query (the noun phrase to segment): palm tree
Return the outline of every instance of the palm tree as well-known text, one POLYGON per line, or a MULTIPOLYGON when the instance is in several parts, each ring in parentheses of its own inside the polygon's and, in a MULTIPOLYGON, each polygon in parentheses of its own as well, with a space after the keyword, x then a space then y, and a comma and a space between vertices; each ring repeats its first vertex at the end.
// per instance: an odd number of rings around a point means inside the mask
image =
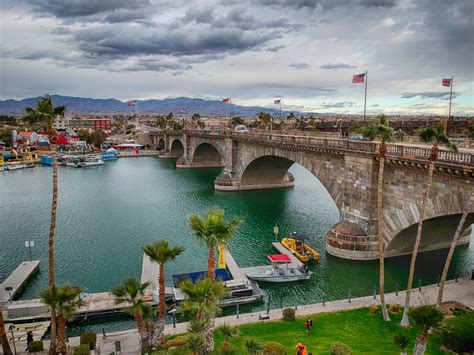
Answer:
POLYGON ((221 281, 214 281, 209 278, 204 278, 194 284, 191 280, 182 281, 179 286, 182 292, 186 295, 186 299, 182 302, 181 307, 184 317, 190 319, 196 319, 204 322, 206 326, 203 332, 204 339, 206 345, 205 350, 209 355, 214 349, 214 317, 222 311, 217 305, 217 302, 221 299, 225 298, 229 293, 221 281))
POLYGON ((417 308, 410 310, 409 315, 410 317, 421 330, 416 340, 414 352, 414 355, 421 355, 425 352, 428 340, 429 335, 429 331, 431 328, 435 328, 439 326, 444 317, 442 313, 436 308, 428 305, 429 306, 421 306, 417 308))
POLYGON ((439 307, 442 302, 443 294, 449 268, 454 251, 458 243, 464 225, 470 208, 474 203, 474 193, 471 193, 470 197, 468 197, 465 208, 462 215, 452 241, 450 247, 445 263, 440 283, 439 289, 436 306, 439 307))
POLYGON ((197 333, 192 333, 187 339, 185 346, 187 349, 191 350, 192 354, 196 355, 200 354, 205 347, 205 343, 204 339, 202 335, 197 333))
POLYGON ((409 338, 405 335, 400 333, 397 333, 393 338, 394 343, 399 347, 401 354, 402 355, 406 355, 406 348, 409 342, 409 338))
POLYGON ((261 342, 254 338, 247 338, 245 341, 245 346, 248 354, 251 355, 255 355, 261 352, 264 348, 261 342))
POLYGON ((147 323, 144 319, 150 318, 153 312, 151 306, 143 300, 145 289, 149 286, 149 282, 141 284, 134 278, 129 278, 122 284, 113 289, 112 293, 115 297, 115 304, 127 303, 130 306, 126 309, 128 313, 134 316, 139 334, 141 339, 142 349, 143 351, 147 351, 149 347, 148 339, 148 335, 146 323, 147 323))
POLYGON ((239 335, 239 330, 237 327, 231 326, 225 323, 218 327, 218 329, 220 332, 224 339, 223 346, 224 350, 229 348, 229 340, 239 335))
POLYGON ((379 278, 380 298, 383 317, 384 321, 390 321, 390 320, 385 301, 384 278, 384 256, 385 246, 383 234, 384 230, 383 217, 383 194, 384 172, 384 168, 386 160, 386 154, 387 150, 386 143, 395 139, 400 140, 404 137, 389 126, 388 120, 382 115, 376 122, 370 123, 361 127, 360 131, 367 139, 371 140, 379 139, 380 143, 378 148, 379 164, 378 182, 377 201, 378 241, 379 261, 379 278))
POLYGON ((49 306, 51 311, 54 309, 57 315, 57 337, 55 345, 51 344, 50 348, 54 346, 56 353, 66 354, 67 350, 66 339, 66 319, 74 316, 75 313, 78 307, 85 305, 86 303, 78 297, 82 290, 82 289, 76 287, 72 287, 66 284, 67 285, 55 285, 51 288, 48 288, 40 292, 40 297, 43 303, 49 306))
MULTIPOLYGON (((61 106, 53 107, 50 95, 46 95, 38 101, 35 108, 28 107, 25 109, 26 113, 25 119, 31 123, 42 123, 45 127, 49 136, 52 137, 56 134, 53 128, 53 123, 58 116, 64 116, 66 110, 66 106, 61 106)), ((54 245, 56 221, 58 193, 58 178, 56 157, 54 155, 52 164, 53 190, 51 216, 49 239, 49 287, 52 289, 55 283, 54 276, 54 245)), ((50 328, 51 338, 50 354, 55 354, 56 334, 56 314, 54 308, 51 311, 51 324, 50 328)))
POLYGON ((408 282, 406 293, 403 316, 400 324, 405 327, 408 327, 409 323, 408 312, 409 312, 411 291, 413 282, 416 261, 419 245, 421 240, 421 236, 424 219, 426 203, 431 189, 435 165, 437 160, 440 146, 444 146, 453 151, 457 152, 457 146, 449 139, 444 131, 444 125, 441 123, 436 123, 435 125, 421 129, 419 132, 419 136, 421 141, 432 145, 429 160, 429 167, 428 178, 425 191, 423 197, 419 215, 419 219, 416 237, 411 259, 408 282))
POLYGON ((170 247, 168 241, 162 240, 151 244, 147 244, 141 248, 144 252, 151 260, 159 265, 159 275, 158 279, 159 289, 159 305, 157 315, 157 324, 151 344, 155 347, 159 347, 163 339, 166 309, 165 292, 165 275, 164 268, 165 264, 176 259, 177 256, 184 252, 185 248, 181 246, 170 247))
POLYGON ((190 229, 199 241, 207 246, 209 250, 208 259, 208 275, 211 280, 215 279, 216 262, 215 261, 215 249, 220 244, 227 246, 230 240, 234 235, 236 227, 241 223, 241 220, 234 218, 227 223, 224 218, 225 212, 223 209, 214 209, 208 213, 206 217, 201 217, 195 214, 190 215, 188 219, 190 229))
POLYGON ((1 306, 0 307, 0 342, 2 345, 2 349, 4 354, 7 355, 13 355, 12 351, 10 347, 6 333, 3 316, 3 310, 1 306))

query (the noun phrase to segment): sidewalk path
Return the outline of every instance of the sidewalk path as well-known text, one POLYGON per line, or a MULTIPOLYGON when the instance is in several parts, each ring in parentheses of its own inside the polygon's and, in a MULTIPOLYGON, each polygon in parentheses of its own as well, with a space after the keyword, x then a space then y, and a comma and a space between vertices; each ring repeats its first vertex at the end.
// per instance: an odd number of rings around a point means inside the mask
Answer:
MULTIPOLYGON (((303 316, 317 313, 330 312, 365 307, 379 303, 379 297, 375 301, 372 295, 358 298, 352 299, 350 304, 347 300, 342 300, 327 302, 324 307, 322 304, 317 304, 298 306, 297 312, 297 316, 303 316)), ((128 330, 119 332, 111 333, 104 338, 98 334, 98 342, 101 352, 108 354, 115 350, 115 341, 120 341, 122 353, 131 354, 139 354, 139 338, 136 330, 128 330)), ((474 280, 464 278, 459 279, 457 283, 453 280, 447 282, 444 293, 443 301, 456 301, 464 304, 474 310, 474 280)), ((420 292, 418 288, 412 289, 411 305, 416 306, 427 304, 435 304, 438 292, 438 288, 436 284, 422 287, 420 292)), ((259 319, 262 312, 255 312, 240 315, 239 319, 234 315, 218 318, 216 320, 216 326, 226 323, 230 325, 238 325, 262 322, 267 322, 259 319)), ((405 291, 400 291, 397 297, 394 293, 386 294, 386 302, 389 304, 403 304, 405 297, 405 291)), ((174 329, 171 325, 167 325, 165 331, 166 335, 178 334, 186 332, 187 323, 178 323, 174 329)), ((269 314, 269 321, 280 320, 282 316, 282 309, 272 309, 269 314)), ((72 338, 70 344, 76 346, 79 342, 79 338, 72 338)))

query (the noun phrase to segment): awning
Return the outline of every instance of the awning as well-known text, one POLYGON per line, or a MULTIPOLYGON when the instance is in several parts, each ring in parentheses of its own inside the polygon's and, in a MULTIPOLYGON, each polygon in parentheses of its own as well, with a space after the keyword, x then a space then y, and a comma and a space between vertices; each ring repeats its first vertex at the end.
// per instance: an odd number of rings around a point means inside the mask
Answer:
POLYGON ((272 254, 274 255, 269 255, 267 256, 269 260, 273 263, 275 262, 286 263, 291 263, 292 261, 292 259, 288 256, 284 254, 272 254))

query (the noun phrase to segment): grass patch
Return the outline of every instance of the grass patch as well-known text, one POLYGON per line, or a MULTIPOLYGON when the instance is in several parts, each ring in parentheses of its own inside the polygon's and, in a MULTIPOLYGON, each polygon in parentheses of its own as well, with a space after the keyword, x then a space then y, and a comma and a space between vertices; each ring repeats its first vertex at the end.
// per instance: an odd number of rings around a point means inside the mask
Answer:
MULTIPOLYGON (((336 341, 341 341, 350 346, 355 354, 400 354, 399 350, 393 342, 393 336, 397 333, 402 333, 409 337, 410 341, 407 348, 409 354, 412 351, 418 331, 414 326, 406 329, 399 326, 402 313, 401 311, 396 314, 390 314, 391 322, 384 322, 380 314, 373 315, 369 313, 369 308, 360 308, 362 309, 317 314, 309 317, 314 321, 314 327, 309 335, 305 334, 304 323, 307 317, 299 317, 293 322, 278 321, 244 325, 239 327, 240 335, 230 341, 231 346, 240 354, 246 354, 245 345, 245 338, 252 337, 257 339, 264 343, 277 341, 286 347, 289 355, 295 353, 294 346, 299 342, 304 343, 313 354, 329 354, 330 344, 336 341)), ((440 349, 441 339, 438 332, 434 332, 430 337, 426 354, 444 354, 440 349)), ((217 331, 216 336, 216 349, 220 349, 222 338, 217 331)))

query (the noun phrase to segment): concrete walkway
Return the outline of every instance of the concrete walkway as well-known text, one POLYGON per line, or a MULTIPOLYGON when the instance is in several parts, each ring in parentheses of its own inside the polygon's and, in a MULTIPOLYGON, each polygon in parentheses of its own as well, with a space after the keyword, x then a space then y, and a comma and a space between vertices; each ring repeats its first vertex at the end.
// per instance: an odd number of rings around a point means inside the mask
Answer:
MULTIPOLYGON (((297 316, 301 316, 319 313, 337 311, 365 307, 379 303, 379 297, 375 301, 373 296, 368 296, 352 299, 350 304, 347 299, 338 301, 326 302, 325 307, 321 304, 316 304, 299 306, 296 312, 297 316)), ((98 342, 101 352, 108 354, 114 351, 115 347, 115 341, 120 341, 122 353, 131 354, 139 354, 139 338, 136 330, 128 330, 109 334, 104 338, 98 334, 98 342)), ((474 280, 464 278, 457 281, 448 281, 446 285, 443 298, 445 302, 450 301, 456 301, 464 304, 474 310, 474 280)), ((411 304, 415 306, 427 304, 435 304, 438 292, 438 288, 436 284, 423 287, 420 292, 417 287, 412 291, 411 304)), ((238 325, 262 322, 266 322, 269 320, 260 320, 259 317, 263 312, 255 312, 240 315, 238 320, 235 315, 223 317, 216 319, 216 326, 226 323, 232 325, 238 325)), ((405 297, 405 291, 400 291, 397 296, 395 293, 386 294, 386 302, 389 304, 403 304, 405 297)), ((174 329, 171 325, 167 325, 165 331, 167 335, 186 333, 187 323, 178 323, 174 329)), ((270 321, 280 320, 282 316, 282 309, 270 310, 269 317, 270 321)), ((79 338, 71 338, 70 341, 71 346, 79 344, 79 338)))

